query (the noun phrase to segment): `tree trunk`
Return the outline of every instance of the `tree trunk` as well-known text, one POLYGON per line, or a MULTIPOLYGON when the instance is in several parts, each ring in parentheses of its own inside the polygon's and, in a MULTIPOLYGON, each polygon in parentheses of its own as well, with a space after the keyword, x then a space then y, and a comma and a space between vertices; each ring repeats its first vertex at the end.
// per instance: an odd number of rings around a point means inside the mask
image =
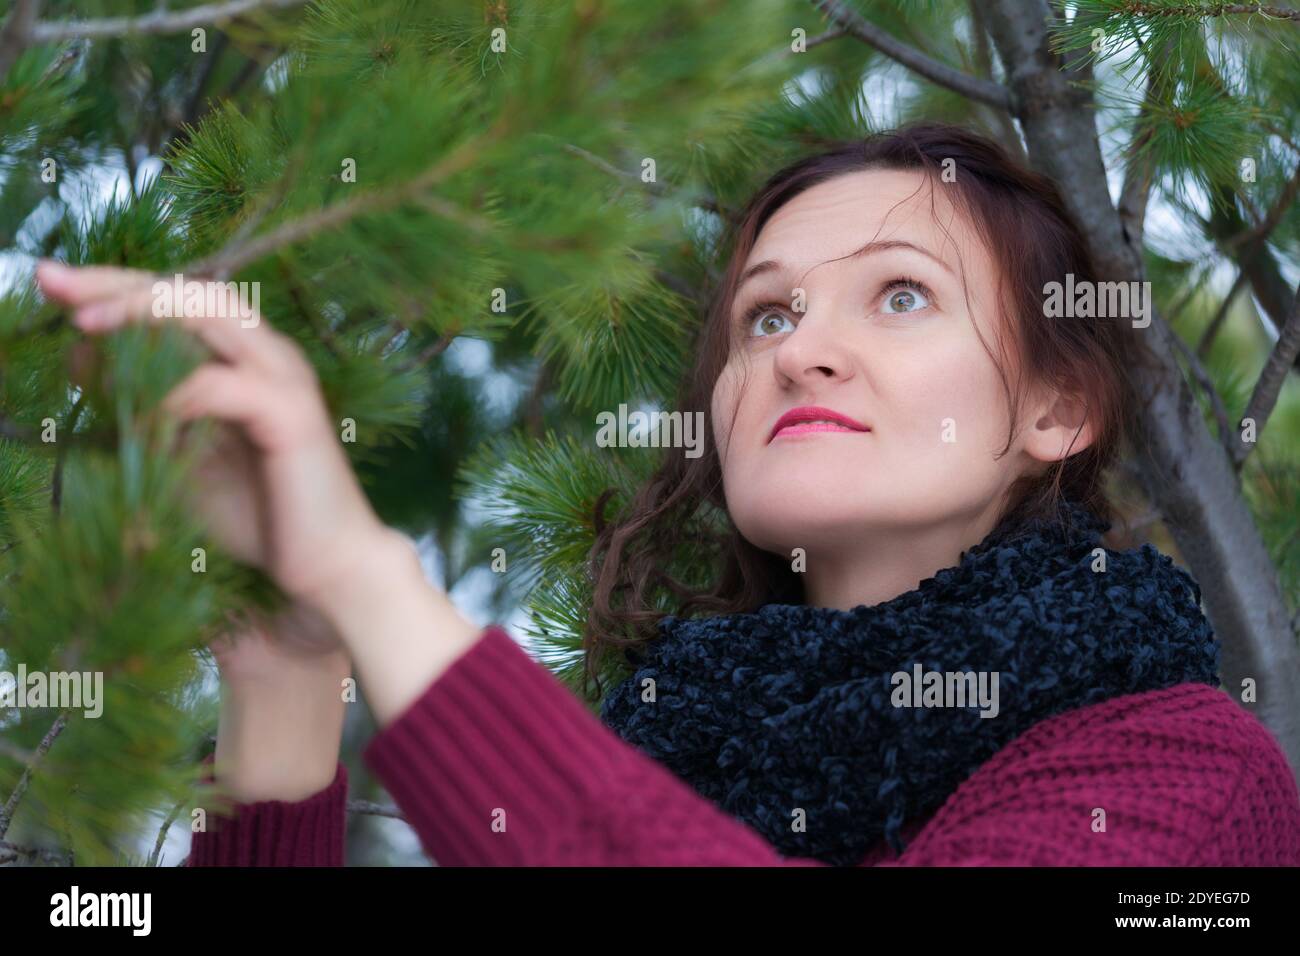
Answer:
MULTIPOLYGON (((1142 338, 1154 360, 1152 367, 1133 369, 1135 392, 1144 397, 1140 408, 1139 465, 1145 490, 1166 519, 1180 551, 1202 589, 1205 607, 1223 649, 1221 674, 1227 691, 1239 700, 1244 679, 1255 681, 1258 702, 1243 704, 1273 731, 1300 780, 1300 712, 1295 705, 1295 688, 1300 686, 1300 652, 1292 635, 1278 575, 1242 495, 1239 481, 1221 445, 1212 438, 1175 359, 1174 332, 1157 314, 1146 329, 1125 328, 1142 338)), ((1048 27, 1053 13, 1047 0, 988 0, 988 26, 1005 67, 1013 99, 1012 110, 1022 125, 1032 165, 1060 183, 1066 201, 1085 233, 1102 278, 1112 281, 1143 281, 1144 265, 1140 249, 1129 245, 1109 193, 1090 94, 1071 85, 1060 58, 1050 51, 1048 27)))

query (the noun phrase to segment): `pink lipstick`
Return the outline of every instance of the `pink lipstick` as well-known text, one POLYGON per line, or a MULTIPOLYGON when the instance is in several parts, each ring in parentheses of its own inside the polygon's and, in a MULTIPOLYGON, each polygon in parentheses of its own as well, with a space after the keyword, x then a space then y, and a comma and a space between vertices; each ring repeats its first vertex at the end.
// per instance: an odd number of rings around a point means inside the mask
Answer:
POLYGON ((769 443, 777 437, 819 432, 863 432, 870 431, 869 426, 833 410, 820 406, 800 406, 785 412, 776 422, 769 436, 769 443))

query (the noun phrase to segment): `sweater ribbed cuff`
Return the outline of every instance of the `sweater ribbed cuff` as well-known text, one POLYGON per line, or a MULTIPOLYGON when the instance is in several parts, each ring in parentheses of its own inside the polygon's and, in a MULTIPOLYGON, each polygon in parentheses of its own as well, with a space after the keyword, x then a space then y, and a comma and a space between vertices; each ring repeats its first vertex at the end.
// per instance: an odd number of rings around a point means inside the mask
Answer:
POLYGON ((616 779, 627 761, 639 759, 542 665, 532 659, 501 627, 491 625, 416 701, 371 740, 363 756, 420 835, 426 852, 440 865, 563 865, 574 860, 592 840, 583 838, 587 815, 604 781, 616 779))
POLYGON ((193 834, 188 866, 344 866, 344 845, 348 775, 345 767, 340 761, 333 782, 322 790, 300 801, 273 800, 234 804, 226 814, 208 813, 207 831, 193 834))

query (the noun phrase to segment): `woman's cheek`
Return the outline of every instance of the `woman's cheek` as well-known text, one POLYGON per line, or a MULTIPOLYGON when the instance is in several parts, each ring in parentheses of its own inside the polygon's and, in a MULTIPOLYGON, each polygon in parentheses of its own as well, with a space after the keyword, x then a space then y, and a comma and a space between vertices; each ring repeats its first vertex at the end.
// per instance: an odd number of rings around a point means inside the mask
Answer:
POLYGON ((998 381, 985 375, 980 363, 960 349, 955 355, 935 355, 913 362, 894 362, 887 382, 877 377, 881 407, 877 413, 882 441, 897 447, 904 459, 893 464, 903 471, 913 471, 919 466, 931 472, 948 473, 970 465, 977 456, 997 449, 989 444, 996 428, 998 381))
POLYGON ((737 409, 738 397, 738 380, 733 365, 728 364, 720 375, 715 385, 711 400, 712 435, 718 452, 720 462, 725 464, 731 443, 733 427, 738 429, 743 427, 743 412, 737 409))

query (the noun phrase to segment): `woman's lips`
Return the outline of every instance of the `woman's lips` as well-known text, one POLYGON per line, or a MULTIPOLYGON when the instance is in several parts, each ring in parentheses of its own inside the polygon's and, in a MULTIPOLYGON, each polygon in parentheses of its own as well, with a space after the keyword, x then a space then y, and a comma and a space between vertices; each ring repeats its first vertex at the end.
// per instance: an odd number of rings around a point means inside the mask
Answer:
POLYGON ((837 432, 856 433, 861 431, 828 422, 803 422, 783 427, 777 431, 773 438, 784 437, 801 434, 820 432, 837 432))
POLYGON ((870 432, 869 426, 839 412, 820 406, 801 406, 785 412, 775 424, 769 437, 769 443, 778 437, 827 432, 870 432))

